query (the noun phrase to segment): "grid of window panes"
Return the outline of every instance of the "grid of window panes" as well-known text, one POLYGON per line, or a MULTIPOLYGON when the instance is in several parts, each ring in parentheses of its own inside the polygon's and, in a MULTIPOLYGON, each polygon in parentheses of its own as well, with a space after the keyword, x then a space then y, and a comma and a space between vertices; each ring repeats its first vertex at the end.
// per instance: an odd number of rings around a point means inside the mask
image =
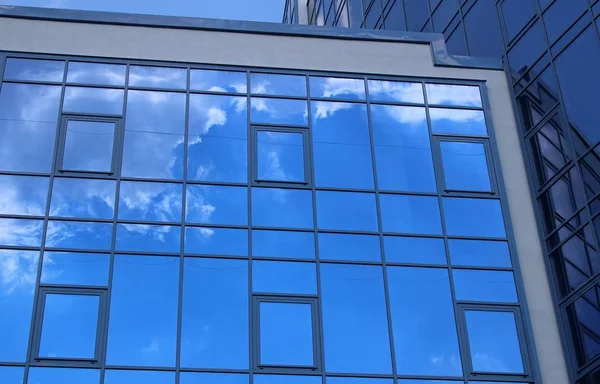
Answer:
POLYGON ((117 384, 135 382, 181 384, 209 381, 217 383, 341 383, 396 384, 532 382, 530 362, 517 286, 482 97, 478 83, 453 84, 436 81, 195 66, 164 65, 7 54, 0 96, 1 159, 0 238, 0 376, 5 382, 31 384, 80 383, 117 384))

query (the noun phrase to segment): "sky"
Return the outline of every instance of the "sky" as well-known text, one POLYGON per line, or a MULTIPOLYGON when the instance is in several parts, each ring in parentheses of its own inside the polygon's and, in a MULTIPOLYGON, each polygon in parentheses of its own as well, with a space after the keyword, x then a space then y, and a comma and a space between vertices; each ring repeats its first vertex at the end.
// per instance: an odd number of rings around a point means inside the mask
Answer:
POLYGON ((8 5, 42 7, 61 8, 85 10, 151 14, 225 19, 276 22, 281 22, 285 0, 172 0, 166 1, 150 0, 19 0, 0 0, 2 4, 8 5))

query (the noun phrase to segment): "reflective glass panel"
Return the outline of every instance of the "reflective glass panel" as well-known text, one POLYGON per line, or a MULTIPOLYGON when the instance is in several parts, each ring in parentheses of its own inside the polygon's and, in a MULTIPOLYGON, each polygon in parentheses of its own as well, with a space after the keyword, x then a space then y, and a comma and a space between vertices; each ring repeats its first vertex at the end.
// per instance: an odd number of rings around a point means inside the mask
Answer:
POLYGON ((373 189, 373 172, 367 112, 365 104, 326 102, 313 102, 311 106, 312 110, 312 133, 315 175, 315 184, 319 186, 373 189))
POLYGON ((258 226, 270 226, 300 228, 313 228, 312 201, 312 192, 308 190, 276 189, 274 188, 252 188, 252 215, 253 225, 258 226))
POLYGON ((137 251, 158 252, 177 253, 180 249, 180 245, 181 227, 175 226, 142 225, 132 224, 118 224, 116 234, 116 243, 115 248, 122 251, 137 251))
POLYGON ((509 41, 513 39, 518 34, 528 21, 532 19, 537 12, 533 0, 507 0, 502 3, 502 8, 504 19, 509 41))
POLYGON ((396 106, 371 105, 371 113, 379 189, 390 190, 425 192, 436 192, 436 185, 433 164, 433 160, 427 123, 425 108, 396 106))
POLYGON ((175 384, 175 372, 159 371, 123 370, 106 370, 104 380, 104 384, 131 384, 135 383, 152 384, 175 384))
POLYGON ((0 245, 17 246, 40 246, 41 244, 43 221, 41 220, 14 219, 0 218, 0 245))
POLYGON ((283 124, 300 125, 308 125, 307 114, 307 102, 303 100, 296 100, 269 98, 261 98, 253 97, 251 100, 251 118, 252 122, 257 123, 283 124))
POLYGON ((517 303, 518 299, 515 284, 513 272, 503 271, 472 270, 462 269, 454 269, 453 272, 456 299, 462 301, 504 302, 517 303))
POLYGON ((381 253, 379 236, 346 234, 322 233, 318 233, 319 249, 319 257, 323 260, 343 260, 366 261, 381 261, 381 253))
POLYGON ((252 262, 252 273, 253 279, 252 283, 254 292, 267 293, 298 294, 317 294, 316 271, 315 263, 299 262, 255 261, 252 262))
POLYGON ((247 230, 243 229, 214 228, 200 227, 186 227, 185 234, 185 252, 195 254, 220 255, 243 256, 248 256, 248 237, 247 230))
POLYGON ((396 195, 380 194, 380 205, 383 230, 387 232, 393 232, 419 234, 442 234, 439 206, 437 197, 420 196, 396 195))
POLYGON ((306 77, 301 75, 285 75, 277 74, 255 73, 250 74, 251 93, 276 95, 289 96, 306 96, 306 77))
POLYGON ((511 267, 511 262, 508 243, 500 241, 486 241, 449 239, 448 242, 449 251, 452 264, 457 265, 491 267, 511 267))
POLYGON ((543 17, 550 44, 554 43, 570 26, 574 20, 577 20, 588 7, 588 3, 584 0, 558 0, 550 7, 545 11, 543 17))
POLYGON ((360 378, 338 377, 326 377, 326 384, 393 384, 393 379, 383 378, 384 379, 376 378, 360 378))
POLYGON ((468 338, 473 370, 477 372, 523 373, 524 369, 521 354, 515 316, 513 312, 501 312, 466 310, 465 315, 468 338))
POLYGON ((97 85, 111 85, 124 86, 125 84, 126 72, 126 66, 118 64, 79 62, 70 61, 68 65, 67 78, 67 83, 99 84, 97 85))
POLYGON ((107 364, 151 366, 175 366, 176 334, 179 282, 179 258, 159 256, 127 256, 117 255, 114 262, 113 281, 110 308, 107 355, 106 360, 107 364))
POLYGON ((99 114, 123 115, 123 107, 124 91, 117 89, 110 89, 68 86, 65 90, 64 103, 62 112, 99 114))
POLYGON ((191 180, 238 182, 247 183, 247 97, 201 95, 190 95, 187 178, 191 180))
POLYGON ((62 82, 64 74, 65 65, 64 61, 41 60, 33 59, 7 58, 4 71, 4 79, 11 80, 41 81, 56 82, 62 82))
POLYGON ((33 367, 29 369, 28 384, 96 384, 100 384, 100 369, 84 369, 62 368, 47 368, 33 367))
POLYGON ((16 367, 2 366, 0 369, 0 376, 6 384, 22 384, 23 382, 24 373, 25 367, 16 367))
POLYGON ((486 192, 492 190, 485 148, 484 143, 453 142, 445 141, 441 141, 440 145, 445 181, 445 187, 450 190, 469 191, 479 191, 486 192))
POLYGON ((101 121, 89 121, 67 120, 66 125, 65 141, 61 167, 62 170, 112 173, 113 169, 113 153, 117 126, 115 122, 101 121))
POLYGON ((248 327, 248 260, 209 259, 199 258, 185 258, 184 264, 181 345, 181 363, 182 367, 247 369, 249 344, 248 327))
POLYGON ((247 188, 243 187, 215 186, 199 185, 187 185, 186 215, 186 222, 191 223, 206 223, 215 224, 246 225, 248 220, 248 193, 247 188))
POLYGON ((56 252, 45 252, 43 258, 41 282, 48 284, 73 285, 87 285, 108 286, 110 255, 106 254, 86 253, 56 252))
POLYGON ((310 93, 312 98, 336 98, 356 100, 365 100, 365 82, 361 79, 335 78, 329 77, 320 77, 310 76, 310 93))
POLYGON ((260 130, 256 132, 257 160, 257 180, 300 182, 306 182, 304 150, 304 134, 300 132, 290 132, 260 130))
POLYGON ((478 86, 451 85, 449 84, 426 84, 426 87, 428 99, 428 103, 431 105, 435 104, 442 105, 482 107, 481 94, 478 86))
POLYGON ((215 70, 200 70, 192 69, 190 75, 190 89, 195 90, 217 92, 223 92, 246 93, 247 89, 246 72, 219 71, 215 70))
POLYGON ((100 296, 95 295, 56 294, 49 293, 45 295, 45 303, 43 315, 40 344, 37 356, 48 358, 80 358, 93 359, 96 354, 97 333, 100 296))
POLYGON ((285 303, 264 301, 259 303, 259 316, 260 322, 259 326, 260 360, 259 364, 263 365, 304 366, 315 366, 313 346, 312 313, 312 305, 308 303, 285 303))
POLYGON ((249 378, 247 374, 234 374, 212 373, 183 372, 182 372, 181 371, 180 376, 179 384, 195 384, 205 382, 215 384, 249 384, 249 378))
POLYGON ((112 219, 114 214, 114 204, 116 189, 116 181, 112 180, 78 179, 70 178, 54 178, 52 197, 50 209, 50 216, 63 217, 93 218, 100 219, 112 219))
POLYGON ((46 172, 50 171, 54 154, 54 148, 61 93, 61 86, 54 86, 3 83, 0 92, 0 169, 11 171, 46 172))
POLYGON ((258 374, 253 376, 254 382, 256 384, 322 384, 322 380, 321 376, 296 376, 290 375, 286 376, 282 375, 262 375, 258 374))
POLYGON ((504 45, 499 18, 498 9, 495 3, 487 1, 479 2, 474 3, 465 15, 466 8, 463 8, 464 24, 469 44, 469 52, 471 56, 480 57, 501 57, 504 53, 504 45))
POLYGON ((456 376, 462 375, 456 325, 448 273, 448 269, 428 268, 396 267, 388 267, 387 271, 397 369, 399 374, 407 375, 456 376))
POLYGON ((82 249, 106 250, 111 248, 112 228, 112 224, 108 223, 74 222, 60 221, 49 221, 46 236, 46 247, 82 249))
POLYGON ((368 80, 369 100, 383 102, 387 101, 396 102, 417 103, 424 104, 423 88, 421 83, 402 82, 375 80, 368 80))
POLYGON ((26 358, 26 352, 28 343, 33 306, 33 301, 38 267, 39 251, 4 250, 0 250, 0 294, 2 298, 0 302, 0 314, 10 314, 10 316, 0 316, 0 356, 0 361, 24 362, 26 358))
POLYGON ((285 258, 300 258, 315 259, 315 249, 314 234, 310 232, 276 231, 260 230, 252 230, 252 255, 262 257, 285 258))
POLYGON ((3 193, 0 197, 0 214, 28 215, 35 215, 40 216, 45 214, 45 209, 49 184, 49 179, 45 177, 20 176, 2 175, 0 178, 0 189, 3 193))
POLYGON ((446 134, 484 135, 487 135, 487 129, 485 123, 484 115, 483 111, 471 110, 464 110, 441 108, 429 108, 431 125, 433 133, 446 134))
POLYGON ((122 181, 120 185, 119 204, 119 219, 128 220, 162 221, 169 222, 177 222, 181 221, 182 194, 182 185, 178 184, 160 183, 136 182, 122 181))
POLYGON ((382 270, 379 266, 370 266, 326 264, 320 264, 322 298, 321 296, 324 338, 325 363, 327 370, 333 372, 366 373, 391 373, 391 357, 382 270))
POLYGON ((447 264, 444 242, 443 239, 437 238, 407 237, 388 236, 384 236, 384 242, 385 256, 386 262, 414 263, 423 264, 447 264))
POLYGON ((366 193, 317 191, 317 216, 318 228, 323 229, 353 230, 368 231, 377 231, 378 229, 375 194, 366 193))
POLYGON ((187 70, 183 68, 153 67, 149 66, 131 66, 129 76, 129 87, 136 87, 161 88, 185 89, 187 82, 187 70))
POLYGON ((125 131, 122 166, 122 175, 134 177, 148 177, 172 179, 181 179, 183 175, 184 136, 185 126, 186 94, 167 92, 129 91, 127 102, 127 115, 125 131))
POLYGON ((444 213, 447 233, 450 235, 467 236, 496 237, 506 237, 501 206, 499 200, 483 199, 451 198, 443 198, 444 213), (465 215, 466 211, 470 214, 465 215))

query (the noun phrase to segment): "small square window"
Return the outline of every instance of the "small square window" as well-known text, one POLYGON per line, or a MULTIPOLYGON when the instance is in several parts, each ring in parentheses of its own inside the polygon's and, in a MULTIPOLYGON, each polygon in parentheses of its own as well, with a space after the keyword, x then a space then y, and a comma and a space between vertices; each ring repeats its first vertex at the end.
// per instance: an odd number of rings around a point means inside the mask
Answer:
POLYGON ((493 194, 495 189, 493 180, 494 179, 490 164, 490 156, 487 142, 478 140, 442 139, 438 139, 439 151, 443 173, 444 189, 445 192, 468 192, 493 194))

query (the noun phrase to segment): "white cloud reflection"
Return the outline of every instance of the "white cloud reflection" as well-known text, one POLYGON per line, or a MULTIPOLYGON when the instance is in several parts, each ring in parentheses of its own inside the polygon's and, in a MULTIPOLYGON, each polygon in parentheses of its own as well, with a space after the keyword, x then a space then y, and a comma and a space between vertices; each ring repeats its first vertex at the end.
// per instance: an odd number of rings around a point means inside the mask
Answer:
POLYGON ((37 271, 39 256, 39 251, 0 250, 0 296, 7 296, 20 291, 27 294, 33 294, 37 276, 37 271))

